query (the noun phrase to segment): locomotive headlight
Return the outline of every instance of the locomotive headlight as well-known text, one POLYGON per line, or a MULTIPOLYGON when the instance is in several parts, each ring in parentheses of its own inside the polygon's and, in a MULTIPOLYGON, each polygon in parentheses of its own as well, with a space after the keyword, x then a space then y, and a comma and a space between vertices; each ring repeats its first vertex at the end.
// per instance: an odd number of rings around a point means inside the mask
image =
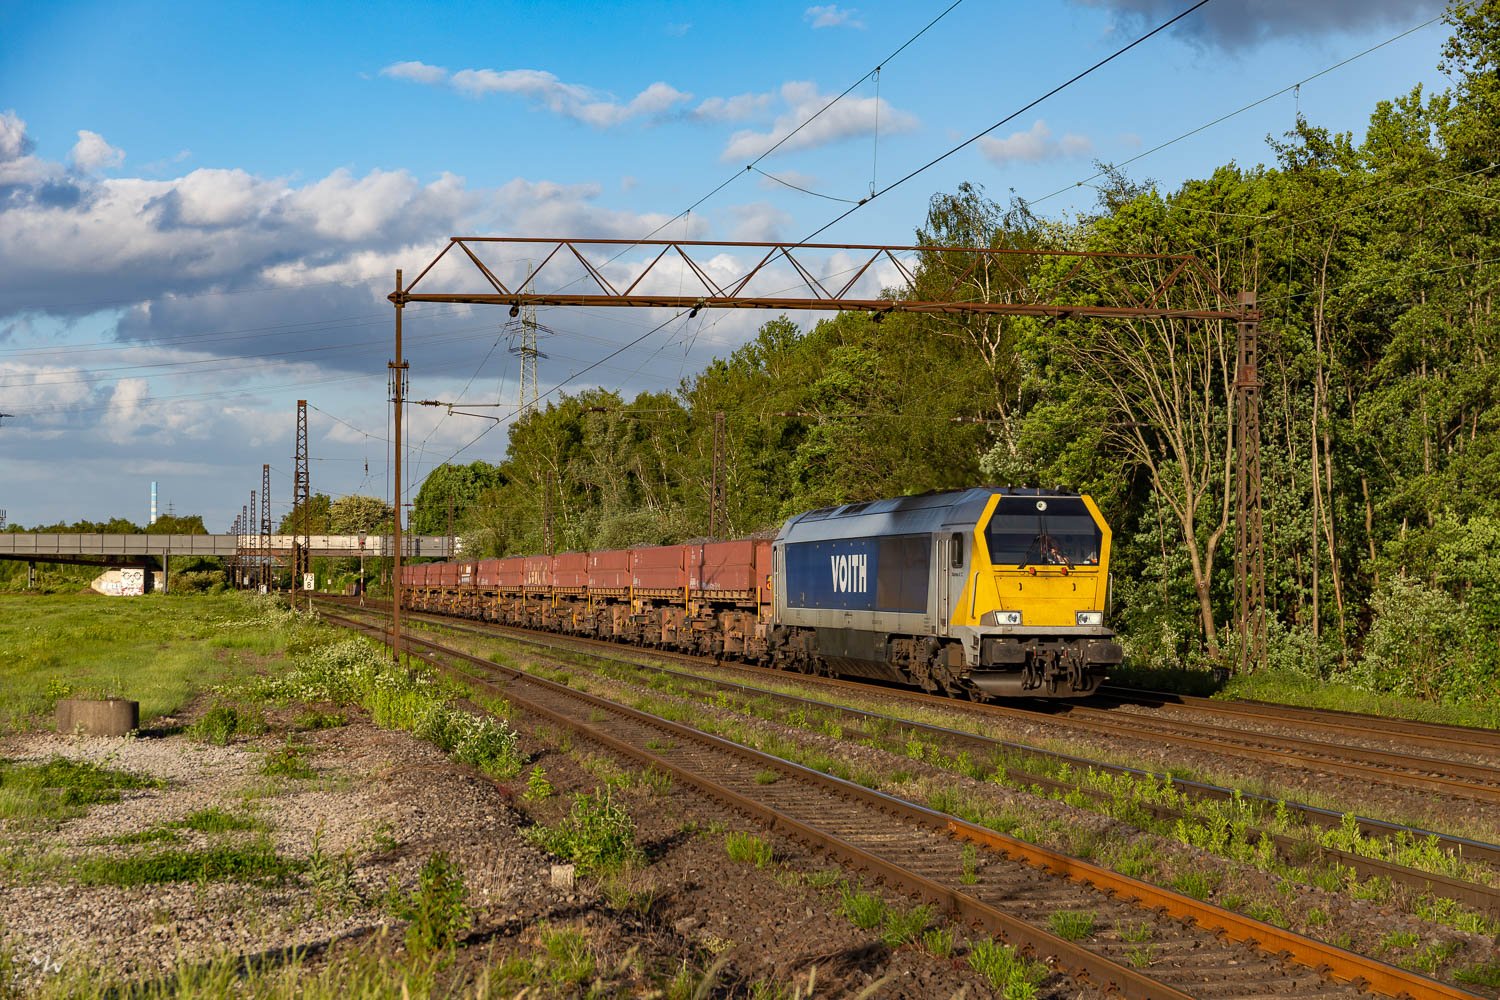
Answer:
POLYGON ((1081 626, 1102 626, 1103 622, 1103 613, 1098 611, 1086 611, 1084 612, 1076 612, 1075 617, 1076 625, 1081 626))
POLYGON ((1018 626, 1022 624, 1022 613, 1018 611, 999 611, 996 616, 998 625, 1007 625, 1018 626))

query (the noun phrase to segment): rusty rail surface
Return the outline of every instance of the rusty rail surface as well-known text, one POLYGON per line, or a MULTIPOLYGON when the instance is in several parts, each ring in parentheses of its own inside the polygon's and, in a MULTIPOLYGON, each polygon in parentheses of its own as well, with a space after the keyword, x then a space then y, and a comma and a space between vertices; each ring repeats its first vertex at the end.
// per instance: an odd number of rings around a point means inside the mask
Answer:
MULTIPOLYGON (((1202 977, 1195 969, 1156 968, 1156 978, 1012 916, 972 894, 925 875, 823 828, 838 804, 857 803, 865 807, 865 823, 879 823, 884 816, 959 841, 977 843, 994 852, 1134 906, 1149 914, 1167 914, 1185 928, 1196 926, 1228 940, 1250 945, 1277 962, 1289 960, 1317 973, 1316 996, 1339 983, 1396 997, 1466 998, 1474 994, 1382 962, 1322 943, 920 806, 575 689, 426 640, 410 637, 410 645, 430 651, 415 654, 443 670, 498 692, 523 709, 578 731, 618 752, 664 770, 688 784, 926 900, 940 904, 965 921, 986 927, 1034 955, 1052 957, 1092 984, 1131 997, 1179 998, 1192 995, 1158 977, 1202 977), (746 764, 728 769, 742 777, 767 766, 827 793, 816 823, 798 819, 766 803, 777 783, 762 789, 751 783, 741 792, 703 775, 704 765, 686 766, 562 710, 537 700, 538 691, 675 737, 746 764), (444 658, 480 667, 485 673, 504 675, 511 683, 503 686, 442 662, 444 658), (531 695, 519 692, 517 683, 535 689, 531 695)), ((385 629, 330 615, 331 622, 386 637, 385 629)), ((1232 985, 1258 970, 1237 965, 1230 972, 1232 985)), ((1300 992, 1308 980, 1284 980, 1278 986, 1300 992)), ((1255 978, 1246 989, 1258 995, 1266 984, 1255 978)), ((905 845, 907 855, 922 845, 916 841, 905 845)), ((1215 995, 1222 995, 1223 980, 1214 983, 1215 995)))
MULTIPOLYGON (((887 698, 893 701, 926 704, 960 713, 1002 709, 998 706, 980 705, 916 691, 798 673, 773 671, 666 650, 633 650, 586 636, 568 636, 426 612, 410 612, 414 616, 459 631, 494 634, 519 642, 552 649, 587 649, 600 658, 655 669, 664 669, 649 660, 672 660, 697 666, 709 665, 719 670, 765 682, 794 680, 800 684, 837 690, 867 698, 887 698)), ((1021 743, 954 732, 959 735, 990 740, 989 746, 1026 753, 1038 758, 1120 776, 1171 782, 1179 791, 1194 798, 1210 800, 1242 799, 1272 807, 1282 805, 1310 825, 1330 829, 1344 825, 1346 814, 1305 803, 1258 794, 1128 766, 1091 759, 1021 743)), ((1434 838, 1449 853, 1470 862, 1500 866, 1500 845, 1369 817, 1354 816, 1359 831, 1366 836, 1388 837, 1406 833, 1423 839, 1434 838)), ((347 599, 324 595, 332 603, 348 604, 347 599)), ((1036 714, 1014 709, 1030 722, 1036 714)), ((921 725, 898 717, 891 717, 906 725, 921 725)), ((370 607, 378 611, 383 602, 370 602, 370 607)), ((842 711, 857 711, 839 706, 842 711)))
POLYGON ((1273 724, 1292 725, 1331 734, 1389 740, 1397 736, 1404 742, 1431 748, 1473 754, 1477 749, 1500 752, 1500 731, 1473 726, 1450 725, 1395 717, 1374 716, 1334 709, 1316 709, 1251 700, 1224 700, 1172 693, 1122 688, 1107 685, 1101 689, 1098 696, 1121 705, 1139 705, 1145 707, 1179 708, 1212 716, 1245 719, 1273 724))

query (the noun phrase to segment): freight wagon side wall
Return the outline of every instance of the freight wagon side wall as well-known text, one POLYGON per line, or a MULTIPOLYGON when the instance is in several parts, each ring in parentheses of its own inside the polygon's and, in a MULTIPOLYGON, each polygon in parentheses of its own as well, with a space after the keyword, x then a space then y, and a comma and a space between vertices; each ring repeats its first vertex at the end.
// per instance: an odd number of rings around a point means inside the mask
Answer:
POLYGON ((553 562, 553 583, 557 588, 580 589, 588 586, 590 552, 570 552, 557 555, 553 562))
POLYGON ((499 572, 500 560, 490 559, 478 561, 476 569, 476 585, 487 590, 499 586, 499 572))
POLYGON ((588 556, 588 579, 587 584, 592 591, 609 590, 620 591, 628 589, 632 585, 631 550, 606 550, 590 552, 588 556))
POLYGON ((524 585, 528 590, 548 588, 553 585, 553 568, 554 556, 531 556, 524 558, 524 585))
POLYGON ((508 590, 519 590, 524 585, 526 557, 510 557, 498 561, 497 568, 498 587, 508 590))
POLYGON ((688 584, 688 545, 630 549, 633 586, 639 590, 682 593, 688 584))

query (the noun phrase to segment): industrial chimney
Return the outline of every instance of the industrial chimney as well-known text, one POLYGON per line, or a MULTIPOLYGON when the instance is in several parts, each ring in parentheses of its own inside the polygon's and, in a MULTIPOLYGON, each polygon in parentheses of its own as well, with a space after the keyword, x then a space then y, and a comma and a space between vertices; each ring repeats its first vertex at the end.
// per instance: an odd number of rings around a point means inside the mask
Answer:
POLYGON ((154 525, 158 519, 158 483, 152 480, 150 492, 150 524, 154 525))

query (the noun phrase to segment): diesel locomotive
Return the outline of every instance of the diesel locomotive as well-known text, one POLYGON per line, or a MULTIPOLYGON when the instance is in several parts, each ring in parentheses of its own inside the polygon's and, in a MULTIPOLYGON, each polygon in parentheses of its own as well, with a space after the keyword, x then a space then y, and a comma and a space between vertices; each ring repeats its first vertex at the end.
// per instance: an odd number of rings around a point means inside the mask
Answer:
POLYGON ((1073 492, 1027 488, 979 487, 829 507, 790 517, 775 537, 403 566, 402 585, 412 608, 754 663, 778 669, 888 681, 964 697, 1079 697, 1093 692, 1123 652, 1105 621, 1111 532, 1091 498, 1073 492))

